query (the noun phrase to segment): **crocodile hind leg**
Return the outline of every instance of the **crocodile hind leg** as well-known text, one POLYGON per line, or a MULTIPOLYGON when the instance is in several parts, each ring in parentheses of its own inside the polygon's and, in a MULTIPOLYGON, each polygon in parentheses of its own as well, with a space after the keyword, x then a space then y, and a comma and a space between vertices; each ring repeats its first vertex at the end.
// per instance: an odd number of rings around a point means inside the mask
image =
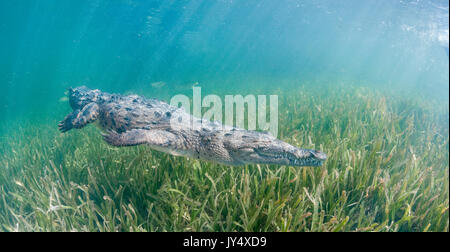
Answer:
POLYGON ((89 103, 81 110, 75 110, 64 118, 58 125, 59 129, 61 132, 65 132, 73 128, 75 128, 79 129, 85 126, 90 123, 94 122, 97 118, 99 113, 99 107, 97 103, 89 103))

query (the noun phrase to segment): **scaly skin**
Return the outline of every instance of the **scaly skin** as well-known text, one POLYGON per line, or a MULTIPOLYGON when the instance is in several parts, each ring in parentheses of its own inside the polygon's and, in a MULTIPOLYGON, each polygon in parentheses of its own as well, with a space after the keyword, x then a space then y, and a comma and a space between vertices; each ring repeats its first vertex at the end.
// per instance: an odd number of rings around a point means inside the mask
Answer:
POLYGON ((298 148, 275 138, 269 134, 223 125, 218 122, 213 122, 193 117, 181 109, 155 99, 148 99, 135 95, 125 96, 107 93, 81 86, 77 88, 69 90, 69 99, 73 112, 66 116, 64 120, 60 122, 59 128, 63 133, 73 128, 79 129, 90 123, 98 121, 100 128, 106 131, 103 135, 105 141, 114 146, 130 146, 146 144, 154 149, 175 155, 185 156, 219 163, 227 165, 259 164, 274 164, 296 166, 320 166, 326 159, 326 154, 320 151, 298 148))

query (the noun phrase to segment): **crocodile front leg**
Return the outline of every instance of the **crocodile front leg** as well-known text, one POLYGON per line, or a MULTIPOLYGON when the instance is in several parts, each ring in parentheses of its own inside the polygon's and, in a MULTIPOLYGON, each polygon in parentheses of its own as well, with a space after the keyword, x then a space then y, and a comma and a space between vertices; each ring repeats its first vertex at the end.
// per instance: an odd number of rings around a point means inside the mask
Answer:
POLYGON ((143 144, 149 144, 147 145, 163 148, 171 148, 176 149, 182 147, 181 140, 175 135, 169 132, 161 130, 150 130, 138 129, 134 129, 122 133, 118 133, 112 130, 107 131, 107 133, 102 134, 105 141, 109 144, 113 146, 133 146, 143 144))
POLYGON ((134 129, 122 133, 118 133, 112 130, 108 131, 102 134, 105 141, 110 145, 119 147, 124 146, 134 146, 144 144, 148 145, 150 148, 177 156, 192 156, 195 151, 195 146, 191 146, 188 148, 187 144, 183 138, 179 136, 168 131, 162 130, 154 130, 134 129))

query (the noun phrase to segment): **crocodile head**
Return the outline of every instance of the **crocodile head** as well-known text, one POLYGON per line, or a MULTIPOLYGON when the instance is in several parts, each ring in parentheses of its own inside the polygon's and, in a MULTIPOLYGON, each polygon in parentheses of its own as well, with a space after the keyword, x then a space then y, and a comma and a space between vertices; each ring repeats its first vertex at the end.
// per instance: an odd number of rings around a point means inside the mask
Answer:
POLYGON ((259 160, 260 160, 264 163, 285 165, 294 166, 321 166, 326 159, 327 158, 326 154, 320 151, 309 149, 302 149, 291 146, 282 147, 282 148, 271 146, 265 147, 254 148, 254 151, 257 155, 259 160))
POLYGON ((273 164, 295 166, 321 166, 327 157, 325 153, 315 150, 298 148, 275 138, 270 135, 256 132, 252 132, 251 134, 245 133, 241 136, 242 141, 231 141, 229 153, 235 163, 248 164, 252 163, 273 164))
POLYGON ((92 102, 96 102, 100 92, 98 89, 94 90, 89 89, 85 86, 79 86, 81 87, 73 88, 69 88, 69 103, 73 110, 77 110, 77 109, 81 110, 84 106, 92 102))

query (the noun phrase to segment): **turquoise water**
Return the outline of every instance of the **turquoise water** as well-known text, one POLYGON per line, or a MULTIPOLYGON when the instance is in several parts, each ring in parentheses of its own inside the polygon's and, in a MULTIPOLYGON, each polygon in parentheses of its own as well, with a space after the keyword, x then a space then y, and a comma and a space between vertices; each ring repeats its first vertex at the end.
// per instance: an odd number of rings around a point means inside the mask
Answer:
POLYGON ((153 82, 164 81, 169 86, 188 86, 197 82, 213 91, 218 86, 237 89, 254 85, 283 88, 281 81, 292 80, 303 82, 316 81, 330 85, 342 82, 355 82, 381 89, 398 89, 406 95, 425 94, 428 98, 448 100, 448 1, 325 1, 321 0, 299 1, 115 1, 26 1, 2 1, 0 11, 0 84, 2 118, 14 118, 21 114, 52 111, 67 88, 83 84, 111 92, 150 89, 153 82))
POLYGON ((148 1, 126 0, 5 0, 0 2, 0 199, 0 230, 49 230, 130 231, 137 230, 174 231, 345 231, 448 231, 449 67, 449 0, 180 0, 148 1), (91 126, 61 134, 56 126, 71 110, 67 97, 68 88, 82 85, 110 93, 137 94, 169 101, 174 95, 184 94, 192 98, 193 86, 201 87, 202 95, 278 95, 279 110, 278 138, 296 146, 321 150, 328 154, 327 162, 317 169, 271 166, 227 167, 153 152, 144 146, 128 148, 112 148, 104 143, 97 128, 91 126))

